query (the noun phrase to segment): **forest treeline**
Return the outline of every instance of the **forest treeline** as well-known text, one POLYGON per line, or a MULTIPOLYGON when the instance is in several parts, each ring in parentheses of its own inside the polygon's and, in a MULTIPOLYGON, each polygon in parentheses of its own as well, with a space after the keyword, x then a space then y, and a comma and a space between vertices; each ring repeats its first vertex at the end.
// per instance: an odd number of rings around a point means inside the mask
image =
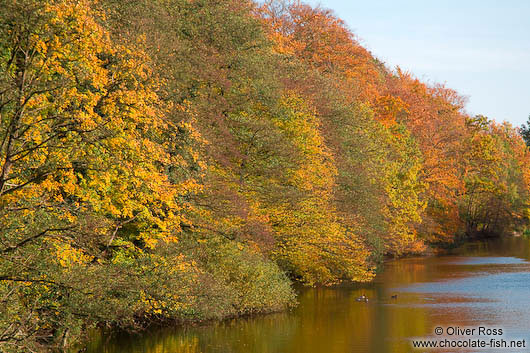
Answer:
POLYGON ((1 0, 0 9, 0 351, 7 352, 62 350, 80 343, 89 329, 98 326, 135 330, 151 324, 214 319, 280 310, 295 304, 293 280, 309 285, 329 285, 344 281, 369 281, 384 257, 418 253, 467 237, 525 231, 529 218, 530 154, 516 127, 464 112, 464 98, 443 85, 424 83, 405 71, 389 68, 363 48, 345 23, 328 10, 280 0, 257 3, 246 0, 1 0))

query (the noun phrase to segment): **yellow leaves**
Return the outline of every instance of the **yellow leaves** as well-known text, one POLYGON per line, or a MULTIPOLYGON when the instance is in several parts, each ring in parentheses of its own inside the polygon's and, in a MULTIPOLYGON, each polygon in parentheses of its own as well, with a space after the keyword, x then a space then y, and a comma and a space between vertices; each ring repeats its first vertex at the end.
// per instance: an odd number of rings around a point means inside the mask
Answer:
POLYGON ((308 191, 320 189, 322 193, 321 196, 325 196, 325 190, 332 190, 333 178, 337 175, 337 171, 334 166, 332 154, 325 147, 324 141, 320 133, 320 124, 315 115, 314 108, 312 111, 303 100, 292 92, 284 95, 280 101, 280 105, 288 109, 289 115, 285 117, 277 118, 274 121, 277 126, 286 133, 300 151, 304 159, 300 168, 296 169, 292 175, 294 184, 308 191))
POLYGON ((32 34, 29 40, 35 43, 34 46, 35 50, 43 56, 45 57, 47 55, 48 47, 45 41, 41 40, 36 34, 32 34))
MULTIPOLYGON (((292 145, 299 157, 294 157, 285 173, 288 181, 299 196, 293 200, 285 196, 276 201, 253 204, 262 222, 269 224, 276 240, 276 245, 272 252, 273 259, 285 264, 286 270, 301 278, 308 284, 322 283, 333 284, 346 277, 352 280, 365 281, 372 277, 371 269, 367 262, 368 251, 356 235, 342 225, 332 201, 337 173, 332 154, 328 151, 320 130, 320 123, 313 109, 293 92, 288 92, 279 101, 283 114, 269 117, 292 145)), ((264 197, 260 195, 248 194, 248 202, 264 197)))
MULTIPOLYGON (((146 248, 153 249, 154 249, 157 243, 158 243, 158 239, 156 238, 152 238, 151 234, 143 234, 139 236, 144 241, 146 248)), ((164 231, 164 229, 161 230, 164 231)))
POLYGON ((100 122, 96 120, 94 120, 94 116, 84 111, 78 113, 77 115, 77 119, 78 119, 80 123, 80 127, 85 130, 91 130, 97 128, 100 122))
MULTIPOLYGON (((387 210, 383 211, 387 214, 388 230, 388 247, 394 254, 400 254, 407 250, 408 245, 415 241, 416 233, 414 225, 422 222, 421 213, 426 206, 426 203, 420 200, 420 195, 424 190, 424 186, 419 180, 419 174, 423 166, 419 159, 419 153, 411 149, 407 154, 403 154, 400 159, 389 163, 391 167, 387 169, 387 175, 383 180, 388 198, 387 210)), ((397 145, 395 148, 399 150, 402 146, 397 145)))
MULTIPOLYGON (((175 164, 189 170, 192 163, 205 164, 191 145, 201 137, 190 122, 173 123, 166 114, 170 114, 169 107, 158 98, 156 78, 150 67, 150 58, 141 50, 142 43, 125 45, 112 43, 108 34, 99 23, 91 0, 67 1, 43 1, 44 10, 47 14, 32 33, 28 51, 36 53, 35 60, 28 69, 28 77, 34 77, 35 86, 27 90, 37 92, 29 99, 19 129, 26 134, 19 137, 21 148, 43 145, 31 150, 11 168, 11 174, 20 176, 11 180, 14 185, 23 184, 38 171, 44 174, 13 195, 16 203, 30 208, 46 207, 51 222, 81 223, 87 220, 77 218, 79 214, 99 219, 100 227, 112 235, 123 221, 133 219, 130 231, 117 232, 114 241, 131 252, 138 251, 127 248, 135 240, 141 240, 142 247, 155 248, 159 240, 176 243, 183 211, 182 199, 202 189, 201 183, 190 175, 183 173, 170 179, 166 173, 175 164), (168 136, 180 128, 186 131, 188 143, 179 142, 175 146, 168 136), (127 239, 121 244, 119 237, 127 239)), ((82 255, 74 249, 61 245, 57 252, 61 254, 61 264, 67 265, 83 261, 82 255)), ((191 114, 190 102, 183 102, 184 109, 191 114)), ((125 262, 128 257, 121 253, 116 256, 125 262)), ((102 230, 88 229, 87 233, 93 232, 101 235, 102 230)))
POLYGON ((57 260, 62 267, 69 268, 75 265, 84 265, 90 262, 93 257, 85 254, 81 249, 74 248, 69 244, 65 242, 58 240, 52 240, 51 242, 55 248, 57 260))

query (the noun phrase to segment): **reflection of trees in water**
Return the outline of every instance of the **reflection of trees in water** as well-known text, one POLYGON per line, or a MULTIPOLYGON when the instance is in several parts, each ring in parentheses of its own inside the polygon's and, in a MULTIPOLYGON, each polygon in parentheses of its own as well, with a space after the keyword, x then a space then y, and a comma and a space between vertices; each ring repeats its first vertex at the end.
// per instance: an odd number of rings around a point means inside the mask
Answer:
MULTIPOLYGON (((197 353, 201 352, 246 353, 254 352, 265 353, 287 352, 296 353, 366 351, 368 346, 375 352, 385 351, 388 344, 385 337, 406 336, 424 331, 425 315, 418 310, 410 311, 399 309, 397 305, 390 303, 390 297, 384 287, 379 285, 371 285, 364 288, 314 288, 302 290, 299 297, 300 306, 293 311, 252 318, 230 320, 210 326, 171 330, 155 330, 140 337, 122 336, 104 344, 94 346, 89 352, 126 353, 197 353), (371 300, 367 303, 358 302, 354 299, 364 294, 371 300)), ((408 343, 404 342, 402 351, 406 352, 409 348, 408 343)))
POLYGON ((481 281, 476 273, 484 274, 484 269, 504 265, 476 263, 472 257, 487 256, 517 256, 530 259, 530 240, 525 238, 507 238, 467 244, 456 252, 458 256, 401 259, 389 262, 374 283, 359 285, 344 285, 333 288, 310 288, 300 289, 298 298, 299 306, 293 311, 250 318, 236 319, 210 325, 176 329, 163 329, 153 330, 139 337, 122 336, 105 343, 95 343, 87 352, 120 353, 273 353, 281 352, 294 353, 411 352, 409 338, 434 336, 433 331, 435 326, 449 326, 472 327, 489 322, 497 323, 506 316, 505 308, 492 298, 492 302, 468 296, 462 283, 481 281), (368 303, 355 301, 363 294, 369 298, 368 303), (485 311, 500 310, 492 316, 485 311), (441 293, 452 287, 456 289, 449 293, 441 293), (424 289, 415 290, 416 284, 424 289), (396 293, 398 299, 390 299, 396 293))
POLYGON ((460 248, 455 251, 459 254, 465 254, 469 256, 503 256, 518 257, 523 259, 530 260, 530 253, 529 238, 525 237, 505 237, 501 238, 472 242, 465 244, 460 248))

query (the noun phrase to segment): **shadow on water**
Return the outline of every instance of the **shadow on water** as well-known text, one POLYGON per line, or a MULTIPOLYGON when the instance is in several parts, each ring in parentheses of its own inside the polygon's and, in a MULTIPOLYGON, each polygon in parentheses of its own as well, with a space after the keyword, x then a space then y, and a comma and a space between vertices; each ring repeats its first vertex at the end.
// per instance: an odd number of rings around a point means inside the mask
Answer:
POLYGON ((334 288, 322 288, 300 289, 298 306, 294 311, 251 318, 236 319, 201 327, 157 329, 136 336, 124 335, 111 338, 99 337, 89 344, 88 352, 93 353, 294 353, 413 352, 410 339, 416 337, 435 338, 433 331, 436 326, 480 327, 503 328, 505 340, 516 339, 530 340, 530 323, 526 319, 530 316, 530 240, 526 238, 504 238, 466 244, 447 256, 402 259, 389 262, 373 283, 365 285, 345 285, 334 288), (371 299, 367 303, 355 301, 362 293, 371 299))

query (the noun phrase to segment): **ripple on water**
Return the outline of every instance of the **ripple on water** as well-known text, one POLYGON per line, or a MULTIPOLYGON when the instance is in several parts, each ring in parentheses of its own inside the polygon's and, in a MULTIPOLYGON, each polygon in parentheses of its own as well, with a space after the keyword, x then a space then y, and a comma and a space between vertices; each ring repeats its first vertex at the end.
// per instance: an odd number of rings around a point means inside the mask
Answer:
POLYGON ((451 257, 451 260, 444 263, 447 265, 502 265, 525 264, 530 264, 528 261, 519 258, 513 257, 470 257, 461 256, 457 257, 451 257))

